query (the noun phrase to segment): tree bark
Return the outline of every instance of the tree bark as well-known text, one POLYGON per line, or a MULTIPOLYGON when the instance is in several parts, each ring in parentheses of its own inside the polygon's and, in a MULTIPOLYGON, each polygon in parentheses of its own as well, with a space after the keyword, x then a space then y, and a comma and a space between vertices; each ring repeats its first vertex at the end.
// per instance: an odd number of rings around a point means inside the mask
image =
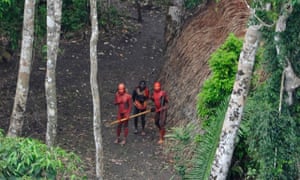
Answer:
MULTIPOLYGON (((289 17, 293 10, 293 6, 290 4, 285 4, 283 10, 283 12, 279 17, 276 23, 274 40, 276 45, 276 50, 277 56, 279 59, 279 61, 286 65, 283 72, 285 79, 284 88, 288 95, 287 99, 286 97, 286 102, 289 106, 293 104, 293 94, 295 90, 295 89, 299 87, 299 79, 294 72, 292 67, 291 64, 286 56, 282 54, 281 48, 285 48, 280 44, 280 34, 286 30, 286 25, 288 17, 289 17)), ((281 114, 282 98, 282 93, 281 91, 280 98, 279 111, 281 114)))
POLYGON ((47 3, 47 69, 45 81, 45 85, 47 105, 47 121, 46 144, 49 146, 54 146, 57 133, 57 108, 56 85, 56 64, 60 38, 61 21, 62 7, 62 0, 49 0, 47 3))
POLYGON ((225 117, 221 134, 219 144, 216 151, 215 158, 213 162, 211 170, 210 179, 225 180, 230 166, 233 153, 235 146, 235 139, 237 135, 240 124, 244 106, 246 98, 248 93, 251 80, 252 72, 254 66, 255 60, 255 55, 259 45, 260 37, 259 26, 250 26, 247 30, 246 36, 242 51, 239 58, 238 72, 237 73, 236 78, 227 111, 225 117))
POLYGON ((8 132, 8 137, 12 137, 21 136, 22 130, 24 119, 23 119, 26 108, 27 96, 28 98, 29 84, 32 61, 32 56, 34 36, 34 24, 35 4, 35 0, 25 0, 24 11, 23 27, 21 51, 20 61, 19 65, 18 78, 15 98, 13 108, 12 114, 10 120, 10 124, 8 132))
POLYGON ((140 0, 135 0, 136 8, 137 9, 138 21, 140 23, 142 23, 143 19, 142 21, 141 7, 140 0))
POLYGON ((99 35, 98 28, 97 8, 97 4, 96 0, 90 0, 91 14, 92 33, 90 41, 90 59, 91 63, 90 72, 90 81, 92 94, 93 104, 93 124, 94 136, 96 151, 96 179, 98 180, 102 180, 104 176, 103 150, 102 141, 102 135, 101 130, 102 126, 100 118, 100 100, 98 84, 97 77, 98 64, 97 61, 97 51, 98 33, 99 35))
POLYGON ((276 23, 276 25, 275 30, 276 34, 274 38, 276 45, 276 51, 278 55, 281 55, 279 42, 280 38, 280 33, 285 31, 286 29, 286 22, 289 16, 292 12, 293 8, 292 9, 292 5, 287 4, 283 6, 287 7, 284 9, 284 13, 280 16, 279 17, 276 23))

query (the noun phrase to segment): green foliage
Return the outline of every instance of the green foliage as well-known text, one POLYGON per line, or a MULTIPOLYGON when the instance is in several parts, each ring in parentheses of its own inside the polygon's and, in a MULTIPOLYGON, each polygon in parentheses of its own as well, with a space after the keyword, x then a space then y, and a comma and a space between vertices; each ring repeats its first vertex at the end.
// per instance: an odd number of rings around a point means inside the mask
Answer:
POLYGON ((67 178, 72 179, 81 179, 86 177, 81 176, 82 170, 81 161, 78 156, 73 153, 69 153, 59 148, 49 148, 44 144, 36 140, 27 138, 5 138, 1 132, 0 135, 0 179, 55 179, 59 177, 63 179, 67 178))
POLYGON ((188 9, 192 9, 196 7, 203 2, 201 1, 203 0, 184 0, 184 7, 188 9))
POLYGON ((4 136, 4 130, 2 129, 0 129, 0 138, 3 138, 4 136))
POLYGON ((11 3, 10 0, 1 0, 0 3, 0 18, 2 19, 4 15, 3 10, 4 12, 5 6, 9 5, 10 7, 11 3))
MULTIPOLYGON (((291 5, 295 6, 300 4, 300 1, 298 0, 293 0, 289 1, 283 0, 255 0, 251 1, 251 6, 254 10, 255 9, 256 16, 264 22, 270 25, 274 25, 278 19, 280 15, 280 14, 285 13, 284 10, 286 9, 285 5, 289 2, 291 2, 291 5), (266 4, 270 4, 270 9, 268 10, 266 10, 266 4)), ((251 23, 256 22, 257 24, 257 19, 255 18, 254 20, 253 18, 251 23)))
POLYGON ((167 137, 169 142, 170 141, 172 145, 168 151, 172 153, 174 158, 175 168, 180 176, 183 177, 185 176, 189 166, 191 165, 191 162, 189 158, 191 158, 191 154, 193 154, 193 149, 195 149, 195 145, 193 141, 192 134, 195 128, 195 126, 191 124, 189 124, 185 127, 173 127, 171 130, 172 132, 166 135, 166 139, 167 137))
POLYGON ((43 61, 45 61, 46 63, 47 59, 47 45, 43 45, 42 48, 42 55, 43 59, 42 57, 43 61))
POLYGON ((226 112, 228 103, 229 102, 226 98, 225 101, 220 103, 219 107, 214 115, 210 116, 208 120, 205 120, 210 122, 206 123, 204 127, 203 125, 204 134, 196 136, 195 140, 196 142, 196 146, 195 153, 192 163, 193 161, 193 168, 188 172, 184 178, 193 180, 194 179, 209 179, 210 172, 211 168, 214 158, 217 146, 218 146, 220 133, 221 133, 224 117, 226 112))
MULTIPOLYGON (((22 31, 23 18, 24 8, 24 1, 14 0, 2 0, 0 3, 0 35, 9 39, 10 45, 12 49, 18 49, 20 45, 19 43, 21 39, 22 31)), ((89 6, 89 0, 64 0, 62 6, 62 12, 61 29, 63 33, 77 31, 83 28, 89 24, 89 15, 90 11, 89 6)), ((39 57, 43 56, 42 47, 44 46, 46 39, 46 15, 47 11, 46 2, 42 1, 36 1, 35 20, 35 41, 34 47, 36 55, 39 57)), ((114 7, 110 7, 105 12, 101 12, 99 16, 99 24, 106 28, 107 32, 109 28, 121 25, 122 21, 119 11, 114 7)))
POLYGON ((283 48, 283 53, 286 54, 290 61, 293 66, 295 72, 299 77, 300 71, 300 65, 299 61, 300 53, 300 40, 299 42, 300 36, 300 27, 299 29, 300 23, 299 17, 300 13, 300 5, 296 5, 293 12, 289 18, 287 22, 287 28, 285 32, 280 36, 281 40, 281 43, 284 44, 283 48))
POLYGON ((122 21, 120 12, 118 11, 116 7, 112 6, 111 6, 103 12, 100 13, 99 19, 99 23, 101 27, 106 28, 107 31, 108 29, 109 28, 117 27, 121 25, 122 25, 122 21))
POLYGON ((171 4, 171 0, 154 0, 154 3, 152 3, 156 5, 155 6, 163 7, 167 7, 171 4))
POLYGON ((46 34, 46 18, 47 10, 46 3, 42 3, 40 4, 39 5, 37 9, 36 7, 35 22, 35 33, 38 37, 38 40, 45 36, 46 34))
POLYGON ((227 108, 228 100, 224 100, 226 101, 220 103, 219 108, 217 109, 215 114, 208 119, 209 123, 205 123, 205 126, 203 126, 203 134, 194 135, 195 131, 195 125, 189 124, 184 127, 176 127, 172 128, 172 132, 166 136, 170 141, 172 145, 169 150, 172 155, 173 153, 175 168, 180 176, 184 179, 209 179, 210 172, 212 163, 214 159, 215 152, 218 145, 219 139, 219 135, 221 131, 225 114, 227 108))
POLYGON ((249 94, 251 94, 251 90, 254 90, 262 84, 263 84, 266 79, 268 76, 268 75, 264 69, 263 65, 264 67, 263 57, 265 49, 262 47, 260 47, 257 51, 256 53, 254 69, 253 74, 251 80, 250 90, 249 94))
POLYGON ((47 11, 46 2, 42 3, 40 2, 36 9, 35 17, 34 32, 35 33, 34 44, 35 54, 36 52, 37 57, 41 57, 43 53, 42 50, 43 45, 46 44, 46 37, 45 39, 47 29, 46 28, 46 17, 47 11))
POLYGON ((201 91, 198 96, 198 100, 197 107, 198 113, 201 117, 205 117, 213 114, 215 110, 218 106, 220 102, 224 101, 224 98, 228 96, 231 93, 237 69, 237 65, 239 57, 240 52, 242 47, 242 40, 239 39, 232 34, 230 34, 224 44, 212 54, 209 60, 209 66, 212 71, 212 76, 205 81, 201 91))
POLYGON ((11 48, 15 50, 18 46, 18 42, 21 38, 22 21, 24 5, 24 1, 12 0, 10 0, 8 4, 7 1, 0 1, 0 36, 8 37, 11 43, 11 48))
POLYGON ((238 135, 236 141, 236 146, 233 155, 230 168, 228 174, 227 179, 256 179, 257 169, 257 162, 250 157, 249 154, 251 154, 247 140, 248 136, 251 132, 249 126, 249 124, 242 121, 242 122, 239 129, 238 135))
MULTIPOLYGON (((21 40, 24 8, 24 1, 14 0, 6 0, 4 1, 0 1, 0 35, 8 38, 11 43, 11 48, 15 49, 19 48, 19 41, 21 40)), ((62 23, 61 28, 63 32, 69 32, 78 30, 89 24, 89 13, 88 0, 64 0, 62 10, 62 23)), ((46 3, 42 1, 37 1, 35 19, 35 44, 36 52, 42 55, 40 46, 41 48, 45 44, 46 26, 46 12, 47 10, 46 3)))
POLYGON ((79 30, 80 29, 89 23, 89 12, 88 1, 86 0, 65 0, 63 1, 62 14, 62 31, 66 32, 79 30))
MULTIPOLYGON (((298 74, 300 73, 299 60, 299 31, 300 20, 299 22, 300 6, 295 4, 294 10, 287 22, 287 26, 286 31, 278 34, 280 41, 274 41, 275 33, 273 28, 263 27, 261 31, 263 35, 264 45, 262 68, 268 76, 267 80, 258 87, 255 92, 250 93, 252 96, 247 100, 247 104, 245 109, 244 122, 250 129, 246 136, 245 151, 251 159, 252 164, 246 165, 247 174, 255 179, 298 179, 299 170, 296 163, 299 162, 299 132, 299 115, 300 109, 296 92, 296 102, 294 106, 288 107, 283 101, 282 113, 278 112, 281 76, 286 63, 284 58, 288 58, 292 64, 295 72, 298 74), (276 49, 276 45, 280 47, 280 55, 277 55, 276 49)), ((259 8, 256 9, 257 14, 261 19, 270 24, 274 24, 282 12, 282 6, 285 1, 272 1, 272 7, 271 11, 267 12, 259 8)), ((262 2, 254 1, 258 8, 260 3, 264 7, 262 2)))
POLYGON ((297 169, 297 161, 299 161, 297 149, 299 142, 296 135, 297 127, 296 123, 290 115, 287 109, 283 112, 280 115, 277 110, 278 102, 278 97, 274 96, 272 91, 269 86, 272 83, 268 83, 260 88, 248 101, 245 114, 245 119, 249 125, 250 129, 248 136, 249 154, 253 159, 257 161, 258 167, 258 172, 257 177, 260 179, 296 179, 298 170, 297 169))

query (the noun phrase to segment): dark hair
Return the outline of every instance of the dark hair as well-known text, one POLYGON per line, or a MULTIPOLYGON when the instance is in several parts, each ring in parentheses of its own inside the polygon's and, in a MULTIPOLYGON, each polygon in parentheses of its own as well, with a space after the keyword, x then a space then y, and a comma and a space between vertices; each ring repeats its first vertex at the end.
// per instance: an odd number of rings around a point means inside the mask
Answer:
POLYGON ((139 82, 139 86, 143 91, 146 87, 146 81, 145 80, 142 80, 139 82))

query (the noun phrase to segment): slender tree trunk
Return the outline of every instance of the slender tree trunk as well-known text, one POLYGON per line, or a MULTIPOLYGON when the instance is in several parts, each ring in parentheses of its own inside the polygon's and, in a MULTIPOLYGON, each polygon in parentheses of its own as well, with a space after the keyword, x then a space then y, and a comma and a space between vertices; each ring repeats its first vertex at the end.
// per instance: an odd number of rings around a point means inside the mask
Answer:
POLYGON ((91 14, 92 33, 90 41, 90 59, 91 63, 90 68, 90 80, 93 102, 93 122, 94 136, 96 151, 96 179, 98 180, 102 180, 104 175, 103 169, 103 156, 102 135, 101 130, 102 126, 100 118, 100 100, 98 84, 97 77, 98 64, 97 61, 97 51, 98 33, 99 35, 98 28, 97 8, 97 4, 96 0, 90 0, 91 14))
POLYGON ((213 162, 210 177, 210 179, 221 180, 225 180, 227 176, 228 170, 230 166, 233 153, 235 146, 235 139, 237 135, 240 124, 244 106, 246 98, 248 93, 251 80, 252 72, 255 60, 255 55, 259 45, 260 36, 259 27, 257 26, 250 26, 247 31, 242 51, 239 58, 238 72, 237 73, 236 78, 227 111, 225 117, 223 126, 218 147, 217 148, 214 161, 213 162))
POLYGON ((16 92, 13 109, 12 114, 10 120, 10 124, 7 136, 13 137, 20 136, 22 132, 23 123, 24 121, 23 117, 26 109, 26 104, 28 95, 30 75, 31 71, 32 59, 33 44, 34 38, 34 24, 35 4, 35 0, 25 0, 24 11, 23 28, 22 41, 21 50, 21 54, 19 66, 18 78, 16 92))
POLYGON ((45 85, 47 105, 47 118, 48 116, 47 122, 46 143, 49 147, 54 145, 57 133, 57 108, 56 85, 56 75, 55 77, 56 69, 56 64, 60 38, 61 21, 62 1, 60 0, 48 0, 47 5, 47 70, 46 74, 45 85))
POLYGON ((292 12, 293 8, 292 5, 287 5, 289 4, 285 5, 284 6, 288 9, 284 9, 284 13, 280 16, 279 17, 276 23, 276 27, 275 30, 276 34, 274 38, 276 45, 276 49, 277 55, 281 55, 281 57, 282 57, 280 49, 280 45, 279 43, 280 37, 280 33, 284 32, 286 29, 286 23, 288 18, 292 12))
MULTIPOLYGON (((295 74, 291 65, 288 59, 289 58, 284 55, 283 56, 281 49, 283 49, 282 45, 280 43, 280 34, 286 30, 286 23, 288 18, 292 12, 294 7, 290 4, 286 4, 282 7, 284 7, 283 12, 279 17, 276 23, 275 33, 274 39, 276 46, 276 50, 277 56, 279 59, 279 61, 286 65, 283 72, 285 79, 284 88, 288 95, 286 101, 288 105, 292 105, 293 103, 293 94, 295 90, 295 89, 299 87, 299 79, 295 74), (295 84, 298 83, 297 85, 295 84)), ((280 100, 279 109, 279 113, 281 113, 282 100, 283 94, 282 96, 282 91, 281 89, 280 100)))
POLYGON ((142 21, 141 7, 140 0, 135 0, 136 8, 137 8, 138 22, 141 23, 142 21))

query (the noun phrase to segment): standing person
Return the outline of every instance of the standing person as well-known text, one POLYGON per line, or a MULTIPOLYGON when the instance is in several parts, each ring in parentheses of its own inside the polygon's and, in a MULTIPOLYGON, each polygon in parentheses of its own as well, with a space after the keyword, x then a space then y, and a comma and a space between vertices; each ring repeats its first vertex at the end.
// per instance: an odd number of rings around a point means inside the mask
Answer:
MULTIPOLYGON (((147 101, 149 98, 149 90, 146 85, 146 83, 143 79, 142 81, 140 81, 138 86, 133 90, 132 97, 133 102, 134 106, 134 114, 137 114, 146 111, 147 105, 147 101)), ((144 136, 145 134, 145 125, 146 123, 145 118, 145 114, 144 114, 142 115, 141 116, 141 122, 142 128, 141 135, 144 136)), ((138 117, 135 117, 134 120, 134 127, 135 129, 134 133, 137 134, 138 132, 138 117)))
POLYGON ((124 83, 120 83, 118 86, 118 89, 115 95, 115 97, 114 104, 117 105, 118 109, 118 113, 117 116, 118 120, 120 120, 124 118, 127 118, 127 120, 118 122, 117 131, 117 139, 113 142, 115 143, 119 143, 122 145, 126 144, 126 139, 128 135, 128 122, 132 106, 131 95, 126 92, 125 84, 124 83), (124 138, 121 142, 120 136, 122 128, 123 126, 124 132, 124 138))
POLYGON ((165 127, 167 115, 167 104, 169 100, 168 99, 167 93, 161 89, 161 85, 159 82, 155 82, 154 85, 154 90, 152 95, 151 98, 154 103, 155 107, 155 113, 156 111, 155 118, 155 124, 159 129, 159 135, 160 135, 159 139, 158 144, 162 144, 164 140, 165 130, 166 132, 165 127))

